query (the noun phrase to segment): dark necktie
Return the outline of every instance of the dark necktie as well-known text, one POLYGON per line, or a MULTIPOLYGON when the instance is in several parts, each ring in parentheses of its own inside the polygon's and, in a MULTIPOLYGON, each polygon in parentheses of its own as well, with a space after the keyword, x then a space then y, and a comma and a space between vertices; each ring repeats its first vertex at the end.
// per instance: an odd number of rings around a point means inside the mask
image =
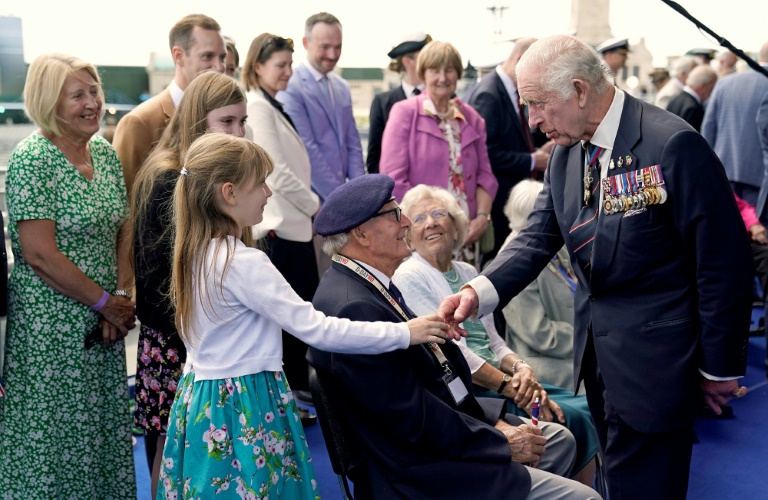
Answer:
POLYGON ((515 92, 516 103, 519 111, 519 116, 521 123, 523 134, 525 138, 526 144, 528 148, 528 152, 533 153, 534 149, 530 129, 528 123, 528 119, 525 113, 524 106, 520 103, 519 94, 515 92))
POLYGON ((403 296, 399 290, 391 280, 388 288, 389 292, 392 296, 399 304, 406 313, 412 317, 417 317, 408 307, 405 303, 403 296))
POLYGON ((598 158, 604 148, 597 148, 590 143, 586 143, 588 168, 586 169, 584 181, 584 205, 569 232, 572 242, 573 253, 576 257, 579 264, 588 276, 598 218, 599 204, 600 166, 598 158))

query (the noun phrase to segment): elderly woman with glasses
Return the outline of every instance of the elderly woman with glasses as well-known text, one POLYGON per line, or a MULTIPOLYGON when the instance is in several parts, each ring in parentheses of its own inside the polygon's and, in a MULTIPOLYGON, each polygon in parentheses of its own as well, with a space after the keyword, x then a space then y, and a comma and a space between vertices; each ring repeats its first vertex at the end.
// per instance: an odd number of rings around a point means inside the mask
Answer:
MULTIPOLYGON (((585 396, 574 396, 568 390, 538 382, 532 368, 505 344, 497 331, 492 316, 477 321, 464 321, 464 327, 470 335, 459 344, 472 372, 473 391, 476 396, 508 398, 507 411, 521 416, 530 415, 533 400, 540 397, 541 407, 540 420, 552 421, 556 418, 568 428, 576 438, 578 454, 572 477, 588 485, 592 484, 595 471, 594 458, 599 450, 585 396)), ((420 185, 407 192, 400 203, 404 214, 412 220, 407 240, 414 253, 396 271, 392 280, 402 293, 406 303, 418 316, 434 312, 443 298, 457 292, 467 282, 478 275, 475 268, 466 263, 454 260, 454 250, 462 246, 467 232, 467 216, 457 205, 451 193, 441 188, 420 185)))
MULTIPOLYGON (((433 41, 422 48, 417 60, 418 78, 425 83, 425 91, 413 98, 396 103, 392 109, 384 131, 381 150, 380 172, 392 177, 396 184, 394 193, 399 201, 412 186, 423 184, 446 188, 468 217, 469 223, 464 245, 472 245, 489 229, 491 205, 499 184, 491 170, 487 149, 485 123, 476 111, 455 97, 456 85, 462 74, 461 56, 455 48, 447 42, 433 41)), ((466 251, 463 260, 472 259, 471 252, 466 251)))
MULTIPOLYGON (((293 40, 263 32, 252 41, 245 60, 242 75, 248 102, 248 124, 253 132, 253 140, 267 151, 274 162, 274 169, 266 180, 273 194, 265 208, 263 221, 255 227, 254 238, 266 238, 268 254, 272 262, 302 299, 311 301, 319 282, 318 270, 313 242, 312 218, 319 209, 319 198, 311 189, 310 160, 306 149, 291 119, 275 97, 279 91, 285 90, 292 73, 293 40)), ((308 348, 305 343, 283 331, 284 359, 284 370, 293 390, 304 396, 300 399, 308 399, 308 366, 305 357, 308 348)), ((303 408, 299 408, 303 424, 313 424, 315 417, 303 408)))

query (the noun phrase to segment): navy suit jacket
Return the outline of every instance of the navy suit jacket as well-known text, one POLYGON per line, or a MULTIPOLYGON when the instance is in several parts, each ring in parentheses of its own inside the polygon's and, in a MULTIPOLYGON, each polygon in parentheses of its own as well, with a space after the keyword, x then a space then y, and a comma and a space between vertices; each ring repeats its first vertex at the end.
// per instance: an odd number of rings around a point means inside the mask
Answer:
MULTIPOLYGON (((600 209, 593 249, 591 272, 587 275, 578 264, 573 266, 580 282, 575 297, 575 323, 574 334, 575 380, 580 380, 582 360, 590 329, 608 400, 623 420, 641 432, 666 431, 690 422, 701 403, 698 382, 700 369, 713 376, 734 377, 745 374, 752 287, 752 260, 748 239, 722 165, 703 137, 676 116, 627 95, 612 155, 614 159, 631 156, 632 165, 608 171, 610 175, 660 164, 668 192, 667 202, 630 216, 623 212, 607 215, 600 209)), ((573 244, 568 234, 583 204, 583 152, 579 143, 570 147, 556 147, 549 161, 543 189, 529 218, 529 226, 501 252, 484 272, 500 295, 500 308, 532 282, 564 242, 574 263, 573 244)))
POLYGON ((381 154, 381 144, 385 126, 388 119, 391 108, 395 103, 407 99, 402 85, 392 90, 381 93, 375 96, 371 106, 369 124, 368 146, 366 160, 366 165, 367 173, 378 173, 381 154))
POLYGON ((507 219, 503 210, 512 187, 523 179, 530 178, 532 159, 525 137, 525 133, 519 116, 500 77, 494 70, 480 81, 472 93, 468 102, 484 119, 486 123, 488 153, 492 170, 499 183, 499 188, 492 205, 491 213, 494 230, 496 249, 500 248, 510 231, 507 219))
POLYGON ((668 111, 680 117, 690 124, 695 130, 700 131, 704 115, 704 107, 689 93, 685 91, 674 97, 670 102, 667 108, 668 111))
MULTIPOLYGON (((307 358, 321 376, 330 377, 335 390, 341 394, 342 407, 339 412, 357 437, 366 457, 353 466, 350 476, 354 482, 365 468, 374 491, 387 498, 525 498, 530 490, 530 476, 522 465, 512 462, 508 443, 501 432, 493 428, 493 424, 504 415, 504 400, 476 399, 472 396, 470 370, 457 346, 450 341, 440 346, 455 372, 461 378, 470 393, 460 405, 456 405, 442 379, 443 371, 427 346, 421 345, 378 355, 355 355, 330 353, 311 348, 307 358)), ((322 279, 313 300, 314 306, 325 314, 354 320, 399 322, 403 320, 373 286, 342 265, 333 263, 322 279)), ((515 417, 504 417, 512 425, 523 423, 515 417)))

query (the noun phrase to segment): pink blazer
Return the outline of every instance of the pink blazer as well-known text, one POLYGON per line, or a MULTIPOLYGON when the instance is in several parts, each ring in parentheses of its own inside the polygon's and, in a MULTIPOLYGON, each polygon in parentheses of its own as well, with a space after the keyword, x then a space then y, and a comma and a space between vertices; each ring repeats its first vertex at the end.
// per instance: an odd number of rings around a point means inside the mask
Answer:
MULTIPOLYGON (((380 168, 380 172, 388 175, 395 180, 394 195, 399 201, 410 188, 419 184, 424 184, 447 188, 449 177, 449 146, 437 124, 435 117, 426 115, 423 109, 425 94, 396 103, 392 109, 383 134, 380 168)), ((470 219, 476 217, 476 191, 479 184, 494 198, 499 185, 492 172, 486 146, 486 129, 484 119, 472 108, 459 101, 459 107, 466 120, 461 125, 462 162, 470 214, 470 219)))

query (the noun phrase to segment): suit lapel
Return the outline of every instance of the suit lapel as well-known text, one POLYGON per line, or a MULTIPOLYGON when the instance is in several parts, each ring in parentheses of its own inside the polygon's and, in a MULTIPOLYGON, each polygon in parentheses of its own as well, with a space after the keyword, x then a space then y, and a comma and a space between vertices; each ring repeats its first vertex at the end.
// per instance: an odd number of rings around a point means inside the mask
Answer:
POLYGON ((395 103, 399 102, 406 99, 405 93, 401 85, 387 93, 386 99, 382 100, 382 115, 384 118, 384 123, 386 123, 388 119, 391 110, 395 103))
MULTIPOLYGON (((565 223, 561 229, 565 238, 570 242, 570 230, 577 218, 584 205, 584 186, 583 182, 584 170, 584 161, 581 144, 578 141, 575 145, 570 146, 564 174, 565 178, 563 193, 563 210, 565 223)), ((573 268, 577 275, 580 282, 589 288, 589 276, 584 276, 581 266, 577 264, 577 260, 573 259, 573 268)), ((569 243, 569 250, 574 246, 569 243)))
POLYGON ((494 78, 496 89, 501 98, 503 104, 505 108, 504 113, 512 117, 511 121, 518 135, 520 140, 522 140, 524 144, 527 144, 521 122, 519 114, 516 110, 511 98, 503 82, 497 73, 494 71, 492 75, 494 78))
MULTIPOLYGON (((606 215, 600 206, 600 215, 593 247, 592 270, 591 282, 593 286, 604 282, 612 265, 618 241, 620 225, 624 212, 606 215)), ((611 157, 615 162, 620 158, 625 158, 628 154, 633 160, 633 168, 627 168, 625 161, 622 169, 608 170, 608 176, 621 174, 638 169, 640 162, 633 152, 633 148, 641 138, 640 127, 642 116, 642 109, 637 101, 625 94, 625 102, 619 127, 611 157)))
POLYGON ((446 141, 445 136, 438 126, 436 117, 427 115, 424 110, 424 101, 426 93, 420 95, 412 98, 418 100, 417 107, 416 130, 433 136, 443 141, 446 141))
POLYGON ((160 101, 161 108, 165 116, 165 124, 167 125, 175 112, 175 107, 169 90, 165 88, 162 99, 160 101))
POLYGON ((350 277, 363 284, 368 289, 369 289, 377 301, 384 305, 401 321, 403 321, 403 319, 397 310, 390 304, 373 284, 364 279, 352 270, 342 265, 332 261, 332 266, 340 272, 350 277))
POLYGON ((303 65, 296 69, 299 72, 303 85, 305 91, 315 102, 319 103, 320 107, 326 115, 330 123, 334 130, 337 130, 337 126, 335 113, 331 106, 328 98, 322 88, 320 83, 316 80, 311 72, 303 65))

